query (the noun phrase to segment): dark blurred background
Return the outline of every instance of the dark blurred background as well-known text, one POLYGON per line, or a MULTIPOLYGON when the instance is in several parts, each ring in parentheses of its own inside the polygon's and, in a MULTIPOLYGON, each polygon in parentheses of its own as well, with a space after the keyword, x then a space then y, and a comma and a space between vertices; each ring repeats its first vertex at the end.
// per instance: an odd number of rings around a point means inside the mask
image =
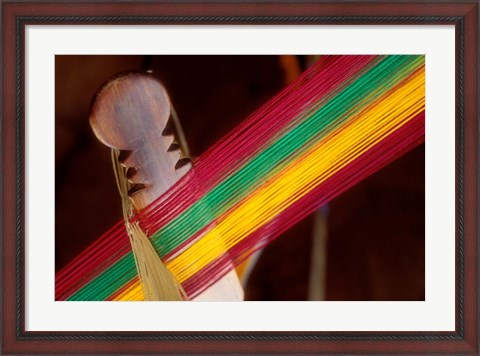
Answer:
MULTIPOLYGON (((151 70, 165 85, 180 119, 192 157, 198 156, 267 100, 292 81, 315 60, 315 56, 56 56, 55 99, 56 114, 55 119, 55 185, 56 271, 60 269, 122 217, 120 201, 114 180, 109 149, 96 140, 89 126, 88 119, 90 103, 97 89, 112 76, 122 71, 139 70, 151 70)), ((246 286, 246 300, 373 300, 425 300, 424 278, 424 149, 422 145, 357 185, 276 239, 242 269, 246 286)))

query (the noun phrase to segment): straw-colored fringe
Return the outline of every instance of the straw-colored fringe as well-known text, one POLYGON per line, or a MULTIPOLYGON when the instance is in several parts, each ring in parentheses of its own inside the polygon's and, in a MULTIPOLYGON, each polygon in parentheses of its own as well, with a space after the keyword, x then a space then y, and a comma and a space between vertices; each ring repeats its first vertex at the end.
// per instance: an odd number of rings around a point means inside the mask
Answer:
POLYGON ((133 212, 133 207, 128 195, 129 183, 126 177, 126 170, 118 161, 119 151, 112 148, 112 161, 118 189, 121 196, 123 213, 126 228, 130 241, 135 261, 144 296, 144 300, 153 301, 181 301, 187 299, 186 293, 162 261, 156 252, 149 239, 139 226, 138 222, 130 223, 133 212))

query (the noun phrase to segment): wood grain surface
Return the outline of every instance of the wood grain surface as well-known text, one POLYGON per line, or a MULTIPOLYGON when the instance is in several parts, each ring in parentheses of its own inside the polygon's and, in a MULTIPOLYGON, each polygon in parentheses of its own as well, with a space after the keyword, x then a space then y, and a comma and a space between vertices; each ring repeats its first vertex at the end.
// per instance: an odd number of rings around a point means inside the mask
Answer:
POLYGON ((90 124, 97 138, 107 146, 121 151, 121 162, 128 170, 128 177, 134 188, 129 194, 135 208, 140 210, 147 206, 170 188, 191 169, 192 165, 190 159, 183 155, 179 145, 175 139, 171 119, 171 111, 170 100, 165 89, 157 79, 150 75, 138 73, 131 73, 121 75, 107 82, 95 97, 90 115, 90 124))

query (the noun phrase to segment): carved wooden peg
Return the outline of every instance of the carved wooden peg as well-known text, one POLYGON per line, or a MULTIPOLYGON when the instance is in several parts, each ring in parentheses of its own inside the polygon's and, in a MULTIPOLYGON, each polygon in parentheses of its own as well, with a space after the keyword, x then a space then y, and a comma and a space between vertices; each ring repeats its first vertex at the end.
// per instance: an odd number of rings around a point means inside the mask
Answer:
MULTIPOLYGON (((187 172, 192 168, 191 160, 181 152, 180 146, 175 137, 174 124, 171 119, 172 110, 169 97, 165 89, 159 81, 150 74, 146 73, 127 73, 115 77, 100 89, 93 102, 90 115, 90 123, 93 130, 98 139, 107 146, 121 150, 119 162, 127 168, 127 178, 133 185, 130 197, 136 210, 140 210, 152 202, 176 183, 187 172)), ((232 270, 221 279, 197 297, 196 301, 238 301, 243 300, 243 289, 232 265, 232 270)))
POLYGON ((141 209, 157 198, 179 180, 192 166, 188 158, 184 157, 174 136, 174 130, 170 129, 171 106, 169 97, 165 89, 159 81, 150 74, 133 72, 119 75, 111 80, 99 90, 92 105, 90 117, 90 124, 95 134, 100 141, 111 148, 122 150, 120 160, 123 165, 128 168, 128 180, 135 185, 131 196, 135 209, 141 209))

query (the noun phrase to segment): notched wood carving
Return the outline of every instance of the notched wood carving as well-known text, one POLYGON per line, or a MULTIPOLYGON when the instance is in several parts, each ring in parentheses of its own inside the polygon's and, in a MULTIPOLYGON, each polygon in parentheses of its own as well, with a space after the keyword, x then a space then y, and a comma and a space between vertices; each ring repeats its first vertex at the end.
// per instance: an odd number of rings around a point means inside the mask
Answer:
POLYGON ((180 146, 175 137, 174 126, 171 119, 171 106, 169 97, 164 87, 155 77, 147 73, 132 73, 120 74, 112 79, 99 90, 94 99, 90 115, 90 124, 97 138, 107 146, 121 150, 120 160, 121 164, 128 168, 127 177, 132 185, 129 193, 135 208, 140 210, 158 197, 178 181, 192 166, 190 159, 182 153, 180 146))

